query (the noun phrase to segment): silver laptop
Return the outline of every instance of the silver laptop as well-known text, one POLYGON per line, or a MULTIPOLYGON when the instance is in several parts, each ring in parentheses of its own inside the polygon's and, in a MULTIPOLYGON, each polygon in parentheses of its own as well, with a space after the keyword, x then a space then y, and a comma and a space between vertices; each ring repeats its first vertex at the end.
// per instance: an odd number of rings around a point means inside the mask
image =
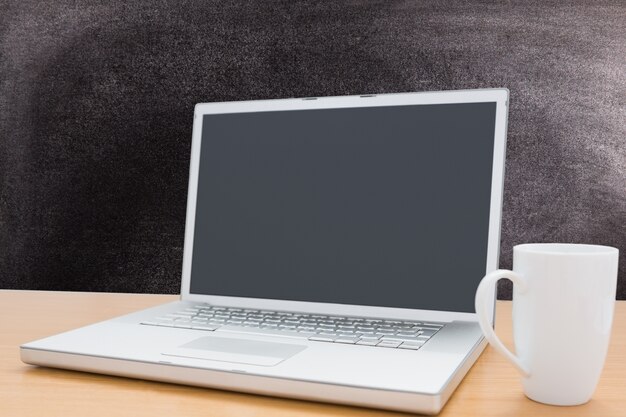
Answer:
POLYGON ((484 274, 497 268, 506 134, 508 91, 504 89, 289 99, 198 104, 195 109, 180 300, 22 345, 21 358, 25 363, 253 393, 422 413, 438 413, 485 346, 472 305, 476 286, 484 274))

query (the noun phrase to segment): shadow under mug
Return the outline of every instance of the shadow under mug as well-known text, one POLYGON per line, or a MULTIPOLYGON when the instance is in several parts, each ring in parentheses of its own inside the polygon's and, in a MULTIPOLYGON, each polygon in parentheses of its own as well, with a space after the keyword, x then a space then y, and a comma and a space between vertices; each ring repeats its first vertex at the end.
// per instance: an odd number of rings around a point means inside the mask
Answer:
POLYGON ((478 286, 475 302, 476 311, 483 334, 496 351, 502 354, 522 373, 524 392, 527 397, 538 402, 554 405, 579 405, 589 401, 597 385, 605 360, 610 337, 616 293, 618 260, 618 249, 606 246, 573 244, 551 244, 539 243, 514 246, 513 271, 497 270, 485 276, 478 286), (516 356, 507 349, 495 334, 489 314, 497 280, 508 277, 513 283, 513 332, 516 356))

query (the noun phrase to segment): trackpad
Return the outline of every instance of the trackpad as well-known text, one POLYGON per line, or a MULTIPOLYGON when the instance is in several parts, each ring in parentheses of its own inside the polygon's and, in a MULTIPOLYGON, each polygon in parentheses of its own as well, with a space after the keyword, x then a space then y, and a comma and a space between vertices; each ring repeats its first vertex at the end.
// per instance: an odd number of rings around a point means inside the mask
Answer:
POLYGON ((222 337, 207 336, 192 341, 177 348, 163 353, 163 355, 181 357, 248 364, 264 366, 273 366, 294 355, 304 350, 307 346, 287 343, 268 342, 253 340, 222 337))

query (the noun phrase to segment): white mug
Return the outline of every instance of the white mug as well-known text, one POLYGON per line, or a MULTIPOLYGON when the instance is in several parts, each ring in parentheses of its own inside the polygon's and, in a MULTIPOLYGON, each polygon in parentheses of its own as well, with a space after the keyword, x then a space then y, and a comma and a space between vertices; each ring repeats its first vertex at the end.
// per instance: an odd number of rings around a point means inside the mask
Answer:
POLYGON ((606 246, 571 244, 539 244, 515 245, 513 256, 513 271, 497 270, 484 277, 478 286, 475 302, 476 312, 484 335, 494 349, 505 356, 523 375, 523 386, 525 395, 534 401, 554 405, 578 405, 588 402, 595 389, 603 367, 609 342, 616 294, 618 259, 618 249, 606 246), (516 356, 505 347, 495 334, 489 314, 497 280, 508 277, 513 283, 513 332, 516 356))

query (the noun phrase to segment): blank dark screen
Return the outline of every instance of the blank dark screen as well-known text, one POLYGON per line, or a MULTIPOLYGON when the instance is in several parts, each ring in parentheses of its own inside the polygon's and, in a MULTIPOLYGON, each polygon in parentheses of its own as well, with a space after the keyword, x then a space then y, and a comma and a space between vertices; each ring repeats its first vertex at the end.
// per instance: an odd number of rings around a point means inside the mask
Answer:
POLYGON ((282 111, 205 115, 203 121, 190 293, 375 306, 473 312, 474 291, 486 268, 496 103, 471 103, 282 111))

